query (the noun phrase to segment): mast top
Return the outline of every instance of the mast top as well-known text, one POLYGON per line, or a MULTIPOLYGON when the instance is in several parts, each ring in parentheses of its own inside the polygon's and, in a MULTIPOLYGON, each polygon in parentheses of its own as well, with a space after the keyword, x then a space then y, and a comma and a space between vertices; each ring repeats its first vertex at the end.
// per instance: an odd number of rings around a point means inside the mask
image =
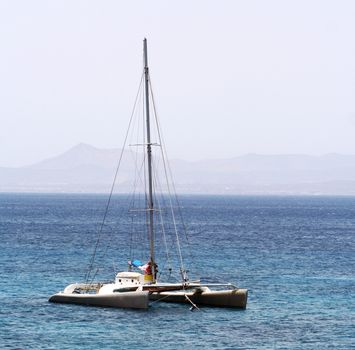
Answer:
POLYGON ((147 40, 148 39, 144 38, 143 43, 144 59, 144 65, 147 70, 148 67, 148 61, 147 46, 147 40))

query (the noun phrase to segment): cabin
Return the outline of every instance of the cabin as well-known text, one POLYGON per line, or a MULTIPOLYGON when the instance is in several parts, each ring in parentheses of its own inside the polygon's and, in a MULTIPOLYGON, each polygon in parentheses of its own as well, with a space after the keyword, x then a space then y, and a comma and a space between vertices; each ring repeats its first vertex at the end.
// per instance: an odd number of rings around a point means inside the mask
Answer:
POLYGON ((144 284, 144 275, 138 272, 120 272, 116 274, 115 283, 115 284, 127 286, 128 285, 137 285, 144 284))

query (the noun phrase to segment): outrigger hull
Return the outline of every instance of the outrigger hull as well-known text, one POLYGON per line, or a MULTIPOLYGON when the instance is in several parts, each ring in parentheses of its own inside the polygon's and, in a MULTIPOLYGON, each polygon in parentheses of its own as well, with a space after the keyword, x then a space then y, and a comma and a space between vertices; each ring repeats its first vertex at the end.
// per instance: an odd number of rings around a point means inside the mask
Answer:
POLYGON ((65 293, 63 292, 52 295, 49 299, 49 302, 59 303, 76 304, 104 307, 125 308, 143 309, 147 309, 149 304, 149 293, 144 291, 136 291, 132 292, 117 293, 107 294, 83 294, 65 293))
POLYGON ((248 293, 247 289, 236 289, 234 290, 213 291, 209 290, 200 292, 201 291, 183 291, 169 292, 171 291, 163 292, 154 292, 149 296, 150 300, 157 301, 177 303, 193 303, 197 305, 204 305, 218 307, 222 307, 237 308, 246 309, 248 293))

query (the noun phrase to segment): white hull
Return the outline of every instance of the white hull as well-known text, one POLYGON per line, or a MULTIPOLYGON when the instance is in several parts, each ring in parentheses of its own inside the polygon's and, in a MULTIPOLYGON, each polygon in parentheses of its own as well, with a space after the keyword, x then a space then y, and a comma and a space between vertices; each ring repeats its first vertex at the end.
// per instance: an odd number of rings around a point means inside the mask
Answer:
POLYGON ((67 293, 62 292, 55 294, 49 298, 49 302, 59 303, 80 304, 85 305, 107 307, 124 308, 147 309, 149 301, 149 293, 141 291, 136 291, 132 292, 128 292, 107 294, 93 294, 85 293, 81 294, 67 293))
POLYGON ((122 285, 111 283, 96 283, 92 284, 80 283, 75 283, 67 286, 64 291, 53 295, 49 298, 49 302, 61 303, 78 304, 96 306, 122 308, 126 308, 147 309, 149 302, 149 292, 147 291, 137 290, 137 286, 130 285, 129 288, 122 289, 122 285))
POLYGON ((248 293, 247 289, 237 289, 233 290, 228 290, 214 291, 208 290, 202 291, 176 291, 158 292, 154 292, 149 296, 150 300, 177 303, 190 303, 192 302, 197 305, 204 305, 218 307, 240 308, 245 309, 247 304, 247 299, 248 293))
POLYGON ((246 308, 248 292, 247 289, 240 289, 230 284, 208 284, 204 285, 198 282, 194 282, 186 284, 176 283, 144 283, 144 276, 135 272, 121 272, 116 275, 116 279, 114 283, 76 283, 68 285, 64 290, 50 297, 48 301, 58 303, 66 303, 108 307, 146 309, 149 307, 149 300, 177 303, 187 303, 199 305, 205 305, 217 307, 242 308, 246 308), (228 287, 233 289, 215 290, 211 290, 209 287, 219 288, 224 287, 228 287))

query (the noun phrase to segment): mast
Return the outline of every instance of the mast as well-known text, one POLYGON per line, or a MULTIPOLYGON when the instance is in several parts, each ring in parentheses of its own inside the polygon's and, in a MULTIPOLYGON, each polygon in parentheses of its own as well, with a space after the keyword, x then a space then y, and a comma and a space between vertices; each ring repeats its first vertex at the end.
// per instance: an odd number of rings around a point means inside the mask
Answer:
POLYGON ((147 44, 147 40, 145 37, 143 42, 144 58, 144 71, 145 93, 146 117, 147 149, 148 180, 148 209, 149 215, 148 230, 150 242, 150 260, 152 272, 152 282, 155 283, 155 265, 154 242, 154 210, 153 197, 152 174, 152 159, 150 131, 150 125, 149 102, 149 74, 148 61, 147 44))

